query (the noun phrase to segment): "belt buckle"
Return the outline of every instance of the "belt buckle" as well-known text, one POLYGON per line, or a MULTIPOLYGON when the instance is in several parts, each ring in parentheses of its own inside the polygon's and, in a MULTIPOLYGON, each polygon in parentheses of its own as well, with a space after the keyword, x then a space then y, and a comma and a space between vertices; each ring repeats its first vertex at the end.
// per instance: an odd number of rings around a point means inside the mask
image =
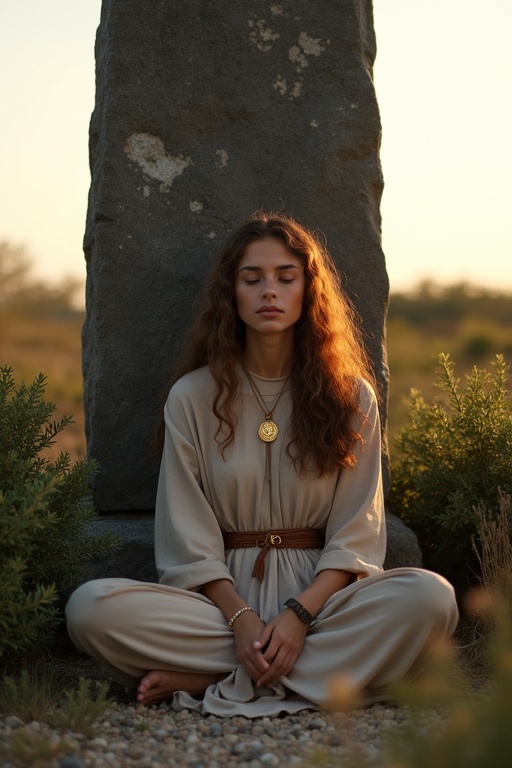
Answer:
POLYGON ((279 546, 282 542, 281 536, 277 534, 267 533, 267 534, 259 536, 256 541, 256 545, 261 548, 265 547, 268 544, 275 546, 279 546))

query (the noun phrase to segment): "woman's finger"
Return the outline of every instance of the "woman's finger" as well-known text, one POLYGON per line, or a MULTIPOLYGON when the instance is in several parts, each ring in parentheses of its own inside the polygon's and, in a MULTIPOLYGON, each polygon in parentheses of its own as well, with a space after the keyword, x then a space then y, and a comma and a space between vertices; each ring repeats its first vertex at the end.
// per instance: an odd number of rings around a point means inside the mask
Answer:
POLYGON ((258 650, 266 649, 271 639, 273 631, 273 627, 270 625, 266 625, 263 630, 261 634, 254 643, 253 647, 258 650))
POLYGON ((298 654, 295 654, 281 651, 281 652, 277 654, 274 660, 267 670, 257 681, 258 686, 267 683, 273 683, 278 681, 283 676, 289 673, 296 661, 298 654))

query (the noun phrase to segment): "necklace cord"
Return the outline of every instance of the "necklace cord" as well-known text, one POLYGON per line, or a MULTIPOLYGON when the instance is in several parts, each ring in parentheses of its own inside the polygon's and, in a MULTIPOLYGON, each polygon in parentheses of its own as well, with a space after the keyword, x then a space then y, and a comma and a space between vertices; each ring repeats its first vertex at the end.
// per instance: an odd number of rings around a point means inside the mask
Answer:
POLYGON ((263 399, 263 397, 259 391, 247 367, 243 364, 242 366, 252 390, 267 420, 270 420, 273 412, 286 388, 288 382, 289 374, 285 379, 282 389, 278 393, 272 405, 268 408, 263 399))
MULTIPOLYGON (((269 489, 269 516, 272 524, 272 482, 271 459, 271 444, 277 436, 278 432, 277 426, 271 422, 272 415, 286 387, 288 381, 289 373, 285 380, 282 388, 278 393, 270 408, 267 408, 262 396, 257 387, 247 367, 242 362, 242 366, 252 390, 259 405, 262 409, 266 419, 272 426, 275 431, 269 439, 265 439, 266 449, 266 472, 268 477, 269 489)), ((263 425, 261 424, 259 432, 260 439, 263 439, 261 431, 263 425)))

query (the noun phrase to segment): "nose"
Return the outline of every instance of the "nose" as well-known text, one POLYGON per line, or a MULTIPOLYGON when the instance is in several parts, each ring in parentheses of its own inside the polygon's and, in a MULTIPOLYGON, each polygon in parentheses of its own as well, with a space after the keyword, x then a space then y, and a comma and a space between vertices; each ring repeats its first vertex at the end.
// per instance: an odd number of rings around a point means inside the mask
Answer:
POLYGON ((262 294, 263 298, 268 299, 272 297, 276 297, 277 293, 275 287, 267 281, 264 285, 262 294))

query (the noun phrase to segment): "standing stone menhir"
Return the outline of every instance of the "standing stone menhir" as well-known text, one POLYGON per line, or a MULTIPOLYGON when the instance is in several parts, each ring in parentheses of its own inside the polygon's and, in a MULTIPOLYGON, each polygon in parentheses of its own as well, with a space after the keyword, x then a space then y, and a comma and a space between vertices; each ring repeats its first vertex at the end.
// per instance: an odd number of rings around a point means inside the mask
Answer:
POLYGON ((91 185, 85 244, 87 263, 87 317, 84 329, 85 406, 89 452, 101 465, 94 487, 94 502, 101 511, 153 510, 158 466, 151 455, 150 444, 161 392, 194 311, 194 300, 215 254, 232 229, 258 208, 281 210, 325 234, 328 247, 346 278, 346 288, 362 317, 365 336, 381 388, 383 425, 387 396, 387 370, 383 340, 388 283, 380 241, 380 201, 382 181, 378 155, 380 124, 371 73, 375 52, 371 1, 363 0, 264 2, 140 0, 104 0, 96 44, 97 94, 90 132, 91 185))

